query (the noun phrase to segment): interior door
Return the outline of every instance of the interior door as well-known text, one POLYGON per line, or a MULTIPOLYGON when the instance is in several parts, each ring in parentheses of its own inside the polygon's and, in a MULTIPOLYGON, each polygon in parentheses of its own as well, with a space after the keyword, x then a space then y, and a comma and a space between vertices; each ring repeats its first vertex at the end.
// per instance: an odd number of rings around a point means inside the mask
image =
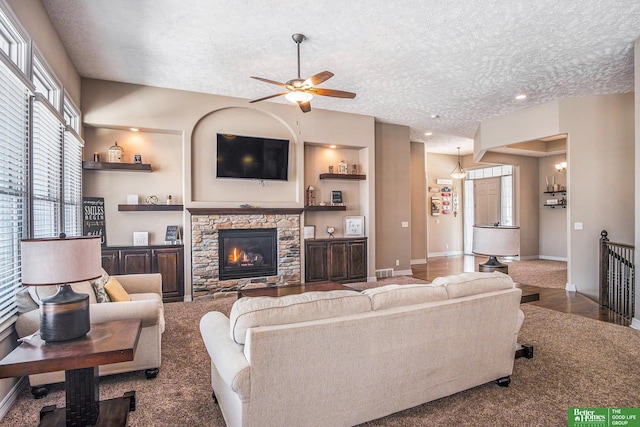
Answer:
POLYGON ((474 187, 475 213, 474 224, 492 224, 500 221, 501 217, 501 177, 489 178, 474 180, 474 187))

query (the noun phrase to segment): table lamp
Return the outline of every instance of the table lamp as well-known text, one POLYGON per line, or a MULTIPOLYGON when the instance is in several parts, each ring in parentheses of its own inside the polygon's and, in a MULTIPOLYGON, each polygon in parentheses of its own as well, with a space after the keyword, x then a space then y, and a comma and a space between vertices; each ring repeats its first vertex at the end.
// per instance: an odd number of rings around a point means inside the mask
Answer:
POLYGON ((22 284, 26 286, 44 286, 59 285, 58 291, 55 295, 41 300, 40 307, 40 335, 45 342, 53 342, 71 340, 83 337, 90 330, 89 301, 88 294, 76 293, 69 284, 96 279, 102 275, 101 262, 101 241, 99 236, 66 238, 62 233, 59 238, 25 239, 21 241, 22 277, 22 284))
POLYGON ((473 225, 473 245, 472 252, 475 254, 489 256, 489 259, 483 264, 479 264, 479 272, 488 272, 499 271, 508 274, 508 266, 498 261, 497 257, 511 256, 515 256, 519 254, 520 240, 520 228, 516 226, 499 226, 499 223, 487 225, 473 225))

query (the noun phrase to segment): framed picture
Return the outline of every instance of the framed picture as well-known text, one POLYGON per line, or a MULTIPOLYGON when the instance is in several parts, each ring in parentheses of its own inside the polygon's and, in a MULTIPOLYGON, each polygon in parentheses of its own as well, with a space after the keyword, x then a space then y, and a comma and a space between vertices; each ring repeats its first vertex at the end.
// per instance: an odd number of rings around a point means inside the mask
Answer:
POLYGON ((344 216, 344 237, 365 237, 364 222, 364 216, 344 216))
POLYGON ((309 225, 311 226, 304 226, 303 235, 304 235, 304 239, 315 239, 315 226, 313 225, 309 225))
POLYGON ((342 191, 337 191, 335 190, 331 192, 332 198, 332 205, 342 205, 343 203, 342 195, 342 191))

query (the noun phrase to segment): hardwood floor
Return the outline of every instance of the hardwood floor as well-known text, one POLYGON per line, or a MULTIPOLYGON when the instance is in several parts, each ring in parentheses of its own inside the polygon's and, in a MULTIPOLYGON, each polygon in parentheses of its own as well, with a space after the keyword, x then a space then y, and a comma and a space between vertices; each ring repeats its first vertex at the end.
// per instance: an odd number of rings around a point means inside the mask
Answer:
MULTIPOLYGON (((566 313, 570 313, 597 320, 628 326, 629 322, 608 310, 600 308, 598 303, 576 292, 570 292, 563 289, 538 287, 525 284, 518 285, 526 293, 538 292, 541 300, 529 303, 530 304, 566 313)), ((477 264, 486 261, 486 257, 458 256, 430 258, 427 264, 412 265, 413 277, 431 281, 437 277, 469 271, 477 271, 477 264)))

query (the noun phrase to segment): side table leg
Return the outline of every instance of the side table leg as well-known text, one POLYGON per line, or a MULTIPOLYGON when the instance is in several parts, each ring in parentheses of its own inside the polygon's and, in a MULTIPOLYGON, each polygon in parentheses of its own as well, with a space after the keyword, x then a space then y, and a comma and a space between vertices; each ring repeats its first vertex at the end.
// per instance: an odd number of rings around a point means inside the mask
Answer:
POLYGON ((99 402, 98 367, 65 370, 66 417, 66 422, 67 426, 87 426, 96 424, 99 414, 99 402))

